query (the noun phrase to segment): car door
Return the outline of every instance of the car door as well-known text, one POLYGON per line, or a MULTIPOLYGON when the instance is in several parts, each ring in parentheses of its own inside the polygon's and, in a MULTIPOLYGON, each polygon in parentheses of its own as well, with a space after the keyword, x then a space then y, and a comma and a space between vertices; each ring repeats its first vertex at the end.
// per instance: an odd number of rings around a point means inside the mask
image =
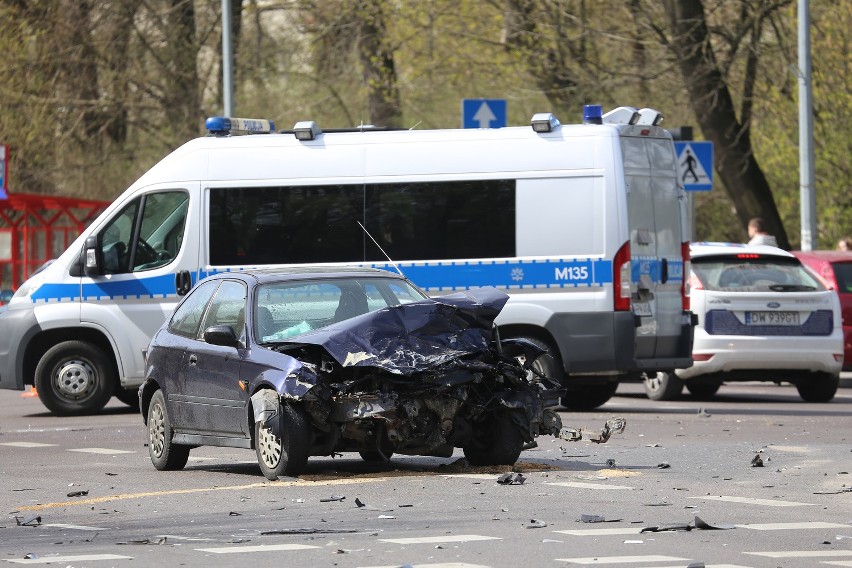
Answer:
POLYGON ((208 307, 196 338, 185 352, 182 364, 182 389, 186 420, 181 429, 187 433, 212 436, 245 437, 249 435, 247 416, 249 396, 240 386, 240 372, 243 349, 229 346, 212 345, 204 341, 204 330, 215 325, 231 325, 238 337, 244 336, 244 328, 247 288, 243 282, 236 280, 222 280, 208 307))

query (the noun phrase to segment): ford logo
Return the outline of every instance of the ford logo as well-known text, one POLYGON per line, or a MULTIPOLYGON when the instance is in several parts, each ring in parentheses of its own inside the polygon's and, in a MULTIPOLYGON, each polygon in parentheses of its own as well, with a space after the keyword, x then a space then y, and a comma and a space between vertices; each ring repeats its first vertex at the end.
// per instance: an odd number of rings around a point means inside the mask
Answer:
POLYGON ((780 303, 776 302, 769 302, 767 305, 768 308, 778 308, 780 307, 780 303))

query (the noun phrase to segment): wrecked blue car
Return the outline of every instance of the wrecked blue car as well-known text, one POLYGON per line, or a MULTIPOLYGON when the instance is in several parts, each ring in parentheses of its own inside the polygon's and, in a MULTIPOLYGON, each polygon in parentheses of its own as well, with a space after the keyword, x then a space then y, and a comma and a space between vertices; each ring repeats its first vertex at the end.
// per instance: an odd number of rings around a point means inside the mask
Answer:
POLYGON ((528 339, 500 340, 493 322, 509 297, 494 288, 482 288, 431 299, 404 277, 384 271, 360 268, 312 268, 222 272, 199 282, 152 339, 147 352, 146 378, 139 391, 140 407, 147 429, 150 458, 158 470, 182 469, 192 448, 205 445, 254 449, 262 472, 268 479, 297 475, 305 469, 309 456, 329 456, 339 452, 357 452, 366 461, 387 461, 395 454, 449 457, 459 447, 472 465, 514 464, 525 446, 541 434, 576 436, 576 431, 566 435, 554 409, 562 392, 558 383, 542 375, 539 358, 548 354, 528 339))

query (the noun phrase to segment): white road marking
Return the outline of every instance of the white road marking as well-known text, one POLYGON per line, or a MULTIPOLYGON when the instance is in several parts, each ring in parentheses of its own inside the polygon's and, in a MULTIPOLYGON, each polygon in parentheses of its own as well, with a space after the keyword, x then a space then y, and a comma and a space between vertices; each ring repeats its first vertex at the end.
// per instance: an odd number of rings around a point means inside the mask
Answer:
POLYGON ((822 564, 835 566, 848 567, 852 567, 852 561, 824 561, 820 563, 822 564))
POLYGON ((97 531, 108 530, 107 528, 86 526, 69 524, 51 523, 40 525, 46 527, 70 529, 89 531, 97 531))
POLYGON ((217 540, 210 538, 190 537, 173 535, 156 535, 156 538, 162 538, 176 540, 188 541, 209 542, 214 542, 217 540))
POLYGON ((851 525, 826 522, 800 522, 798 523, 773 523, 736 525, 740 528, 765 531, 780 530, 793 530, 816 529, 849 528, 851 525))
POLYGON ((497 477, 493 474, 446 474, 442 477, 449 478, 465 478, 472 479, 489 480, 493 480, 496 482, 497 477))
POLYGON ((41 564, 65 562, 80 562, 106 560, 130 560, 134 557, 110 554, 96 554, 92 555, 80 555, 58 556, 48 556, 40 558, 28 559, 3 559, 8 562, 22 564, 41 564))
POLYGON ((770 557, 771 558, 823 558, 847 556, 848 557, 852 556, 852 550, 826 550, 822 551, 777 551, 755 552, 742 552, 745 554, 770 557))
POLYGON ((25 448, 30 448, 47 447, 56 446, 56 444, 52 444, 32 442, 3 442, 5 443, 0 443, 0 445, 25 448))
POLYGON ((765 506, 783 507, 804 506, 814 505, 816 504, 789 501, 751 498, 730 496, 692 496, 691 499, 714 500, 719 501, 758 505, 765 506))
POLYGON ((575 564, 590 565, 607 564, 630 564, 654 562, 667 562, 686 561, 690 560, 686 558, 656 555, 638 555, 634 556, 612 556, 588 557, 566 558, 558 558, 554 560, 575 564))
POLYGON ((221 547, 194 549, 198 551, 219 554, 244 553, 278 551, 313 549, 319 548, 318 546, 314 546, 298 544, 278 544, 274 545, 264 545, 242 546, 221 547))
POLYGON ((631 490, 635 488, 629 486, 615 485, 599 483, 569 482, 549 482, 545 485, 552 485, 576 488, 584 489, 605 490, 631 490))
POLYGON ((438 543, 461 542, 495 540, 501 540, 503 538, 478 535, 445 535, 447 536, 424 537, 401 538, 395 539, 378 539, 382 542, 401 544, 421 544, 438 543))
MULTIPOLYGON (((491 568, 488 566, 465 563, 454 563, 449 563, 416 564, 412 565, 415 568, 491 568)), ((359 568, 399 568, 398 564, 395 565, 364 567, 359 568)))
POLYGON ((102 448, 80 448, 78 449, 70 449, 67 451, 74 452, 86 453, 103 454, 117 454, 136 453, 135 451, 121 450, 102 448))
POLYGON ((626 535, 641 534, 641 528, 637 527, 620 527, 618 528, 581 529, 556 530, 552 532, 578 536, 590 536, 613 535, 626 535))

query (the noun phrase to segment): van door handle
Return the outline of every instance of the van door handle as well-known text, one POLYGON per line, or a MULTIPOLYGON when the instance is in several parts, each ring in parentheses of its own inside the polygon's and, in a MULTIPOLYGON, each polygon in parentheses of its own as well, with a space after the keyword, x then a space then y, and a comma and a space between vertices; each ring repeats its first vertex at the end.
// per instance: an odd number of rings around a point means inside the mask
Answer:
POLYGON ((661 276, 661 283, 665 284, 667 282, 668 278, 668 260, 665 258, 662 259, 661 276))
POLYGON ((175 275, 175 286, 176 292, 179 296, 183 296, 187 294, 190 290, 192 286, 192 280, 189 271, 185 270, 180 270, 175 275))
POLYGON ((193 354, 189 356, 189 365, 192 366, 196 366, 197 362, 197 356, 194 354, 193 354))

